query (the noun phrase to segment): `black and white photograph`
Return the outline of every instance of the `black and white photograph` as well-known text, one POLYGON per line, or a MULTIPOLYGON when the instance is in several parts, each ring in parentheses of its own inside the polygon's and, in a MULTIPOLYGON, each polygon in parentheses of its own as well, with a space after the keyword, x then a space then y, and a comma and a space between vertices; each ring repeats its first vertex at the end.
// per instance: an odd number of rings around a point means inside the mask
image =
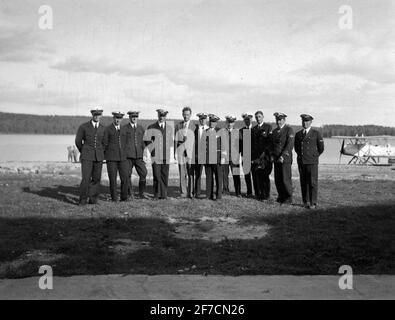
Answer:
POLYGON ((142 318, 153 319, 245 315, 250 313, 247 300, 394 300, 395 292, 395 0, 106 0, 0 0, 0 300, 146 300, 142 318))

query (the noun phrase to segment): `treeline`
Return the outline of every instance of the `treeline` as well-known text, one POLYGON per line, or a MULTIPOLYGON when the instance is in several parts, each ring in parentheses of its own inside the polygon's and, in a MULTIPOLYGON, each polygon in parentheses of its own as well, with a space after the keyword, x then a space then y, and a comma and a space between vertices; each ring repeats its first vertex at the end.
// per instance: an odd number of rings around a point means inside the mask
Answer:
MULTIPOLYGON (((8 113, 0 112, 0 133, 7 134, 75 134, 78 128, 81 124, 90 120, 89 116, 73 116, 39 115, 8 113)), ((339 135, 347 135, 352 136, 364 134, 365 136, 372 135, 391 135, 395 136, 395 128, 372 125, 355 126, 343 125, 324 125, 318 129, 322 132, 324 137, 329 137, 339 135)), ((144 128, 156 120, 140 119, 139 122, 144 128)), ((112 122, 112 117, 104 116, 101 121, 104 125, 108 125, 112 122)), ((235 128, 241 128, 244 122, 240 120, 235 123, 235 128)), ((301 129, 300 125, 296 126, 292 125, 295 132, 301 129)), ((220 121, 219 126, 222 127, 225 125, 225 121, 220 121)), ((122 123, 128 123, 127 116, 122 123)), ((175 121, 180 121, 180 119, 176 119, 175 121)), ((273 128, 276 126, 272 123, 273 128)), ((196 123, 198 121, 192 120, 196 123)))
MULTIPOLYGON (((88 116, 73 116, 39 115, 24 114, 4 113, 0 112, 0 133, 11 134, 76 134, 78 127, 83 123, 88 121, 92 118, 88 116)), ((155 121, 154 119, 139 119, 139 124, 146 128, 147 126, 155 121)), ((108 126, 112 121, 112 117, 106 116, 101 117, 101 123, 108 126)), ((243 126, 243 121, 236 121, 235 127, 240 128, 243 126)), ((218 126, 224 127, 226 122, 220 121, 218 126)), ((125 117, 122 124, 126 124, 129 118, 125 117)), ((167 119, 169 120, 180 121, 182 119, 167 119)), ((197 119, 192 122, 198 123, 197 119)))

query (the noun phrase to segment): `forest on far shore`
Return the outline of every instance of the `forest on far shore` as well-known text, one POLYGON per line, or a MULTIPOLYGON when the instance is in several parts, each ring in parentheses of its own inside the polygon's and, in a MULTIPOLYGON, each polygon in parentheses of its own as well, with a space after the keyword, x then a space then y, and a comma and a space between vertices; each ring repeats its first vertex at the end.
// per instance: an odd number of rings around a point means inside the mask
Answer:
MULTIPOLYGON (((75 134, 79 126, 83 123, 89 121, 90 117, 86 116, 67 116, 45 115, 18 114, 14 113, 6 113, 0 112, 0 133, 7 134, 75 134)), ((362 135, 366 136, 381 135, 388 135, 395 136, 395 127, 389 127, 374 125, 362 125, 356 126, 346 125, 328 124, 318 128, 322 133, 324 137, 329 137, 341 135, 349 136, 362 135)), ((146 127, 155 120, 140 119, 139 122, 143 127, 146 127)), ((105 116, 101 118, 103 124, 108 125, 112 122, 112 117, 105 116)), ((235 126, 237 128, 241 128, 243 124, 242 120, 237 120, 235 126)), ((301 129, 301 126, 291 125, 295 131, 301 129)), ((223 127, 226 122, 220 121, 218 126, 223 127)), ((128 123, 127 116, 122 123, 128 123)), ((180 121, 180 119, 171 119, 169 120, 180 121)), ((272 123, 273 128, 276 125, 272 123)))

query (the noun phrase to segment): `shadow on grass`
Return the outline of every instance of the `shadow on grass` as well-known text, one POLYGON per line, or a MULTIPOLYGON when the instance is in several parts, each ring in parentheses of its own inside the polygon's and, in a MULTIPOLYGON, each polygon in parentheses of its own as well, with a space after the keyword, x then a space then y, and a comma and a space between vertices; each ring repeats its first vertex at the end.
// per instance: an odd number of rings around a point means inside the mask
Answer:
POLYGON ((288 214, 269 214, 265 216, 244 219, 241 224, 258 225, 266 224, 270 228, 267 235, 261 239, 241 240, 226 240, 219 242, 177 238, 173 225, 162 219, 156 218, 89 218, 63 219, 34 217, 28 218, 0 218, 0 278, 11 278, 37 276, 39 265, 49 264, 53 267, 55 275, 98 274, 176 274, 180 269, 184 269, 184 273, 236 275, 249 274, 337 274, 340 266, 346 264, 353 268, 354 273, 362 274, 395 274, 395 221, 393 204, 359 207, 344 207, 288 214))
MULTIPOLYGON (((42 187, 38 190, 33 190, 29 187, 23 187, 22 190, 24 192, 34 194, 42 197, 54 199, 60 201, 71 204, 78 205, 79 199, 79 185, 73 186, 56 185, 49 187, 42 187)), ((98 199, 104 201, 110 201, 110 190, 108 186, 100 185, 100 194, 98 199)), ((168 186, 168 197, 172 197, 174 198, 179 197, 180 193, 179 188, 175 186, 168 186)), ((153 198, 153 194, 154 190, 152 185, 148 185, 146 188, 146 193, 149 198, 153 198)), ((138 192, 138 188, 134 186, 132 191, 134 195, 138 192)), ((120 195, 120 191, 118 186, 118 198, 120 195)))
POLYGON ((72 204, 78 205, 79 190, 79 186, 73 186, 55 185, 55 186, 40 188, 40 190, 33 190, 28 187, 23 187, 22 190, 24 192, 33 194, 37 195, 41 197, 51 198, 60 201, 72 204))

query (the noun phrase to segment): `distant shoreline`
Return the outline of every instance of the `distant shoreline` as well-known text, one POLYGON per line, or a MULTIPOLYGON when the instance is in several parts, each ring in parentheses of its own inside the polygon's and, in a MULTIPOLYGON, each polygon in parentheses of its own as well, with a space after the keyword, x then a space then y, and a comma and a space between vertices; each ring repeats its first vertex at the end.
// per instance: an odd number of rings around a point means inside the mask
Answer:
MULTIPOLYGON (((64 161, 0 161, 0 176, 7 175, 18 175, 22 177, 32 176, 49 175, 54 177, 71 176, 80 178, 80 163, 75 163, 64 161)), ((369 166, 338 164, 320 164, 319 177, 320 180, 330 180, 334 181, 343 180, 388 180, 395 181, 395 166, 369 166)), ((171 163, 169 177, 172 179, 179 179, 178 167, 176 163, 171 163)), ((295 162, 292 167, 292 176, 296 183, 298 183, 299 175, 295 162)), ((106 168, 104 164, 103 169, 103 180, 108 180, 106 168)), ((149 172, 148 179, 151 180, 152 176, 151 169, 151 165, 146 165, 149 172)), ((272 173, 271 180, 274 177, 272 173)), ((138 178, 135 175, 133 179, 138 178)))
MULTIPOLYGON (((78 129, 81 124, 89 121, 92 117, 86 116, 47 115, 24 114, 0 112, 0 135, 11 134, 58 135, 75 135, 78 129)), ((329 124, 324 124, 320 126, 315 126, 313 121, 313 127, 322 132, 324 138, 328 138, 334 136, 353 136, 357 135, 372 136, 384 135, 391 136, 395 136, 395 127, 382 126, 378 125, 351 125, 329 124)), ((140 118, 139 122, 144 128, 156 121, 156 119, 144 119, 140 118)), ((112 121, 112 116, 103 116, 100 122, 106 125, 110 125, 112 121)), ((244 122, 240 119, 235 121, 235 128, 240 128, 244 126, 244 122)), ((295 132, 302 128, 301 124, 292 124, 288 122, 295 132)), ((264 120, 268 123, 275 127, 272 116, 266 116, 264 120)), ((225 127, 225 121, 223 120, 223 114, 221 119, 218 124, 219 127, 225 127)), ((176 119, 170 118, 167 120, 177 122, 182 121, 182 119, 176 119)), ((124 117, 123 124, 128 123, 128 118, 124 117)), ((193 123, 198 123, 194 116, 193 123)))

